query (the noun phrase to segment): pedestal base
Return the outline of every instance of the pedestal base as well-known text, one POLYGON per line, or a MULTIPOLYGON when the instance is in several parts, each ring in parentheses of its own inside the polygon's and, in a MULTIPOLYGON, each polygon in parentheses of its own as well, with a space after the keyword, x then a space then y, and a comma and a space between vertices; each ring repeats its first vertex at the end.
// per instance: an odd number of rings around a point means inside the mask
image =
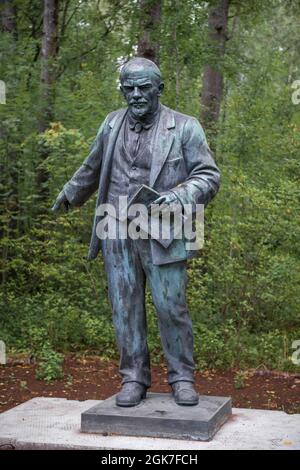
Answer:
POLYGON ((103 401, 82 413, 81 418, 81 431, 85 433, 98 433, 104 435, 120 435, 150 437, 185 439, 204 441, 210 440, 231 415, 231 399, 226 397, 200 396, 198 406, 180 406, 175 403, 171 394, 153 393, 148 393, 147 398, 135 407, 125 408, 117 406, 115 402, 115 395, 103 401))

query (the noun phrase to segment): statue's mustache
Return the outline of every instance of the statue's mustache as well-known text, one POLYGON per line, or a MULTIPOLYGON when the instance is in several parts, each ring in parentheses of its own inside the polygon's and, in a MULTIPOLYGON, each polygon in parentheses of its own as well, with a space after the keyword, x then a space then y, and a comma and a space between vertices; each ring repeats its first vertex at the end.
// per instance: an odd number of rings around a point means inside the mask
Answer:
POLYGON ((129 103, 130 105, 135 104, 147 104, 147 100, 143 99, 137 99, 139 100, 133 99, 129 101, 129 103))

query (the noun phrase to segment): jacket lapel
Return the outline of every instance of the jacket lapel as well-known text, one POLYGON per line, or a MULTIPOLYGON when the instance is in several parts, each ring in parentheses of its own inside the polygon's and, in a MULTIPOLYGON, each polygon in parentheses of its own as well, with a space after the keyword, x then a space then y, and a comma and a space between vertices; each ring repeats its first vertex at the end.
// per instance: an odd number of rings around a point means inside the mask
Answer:
POLYGON ((175 121, 174 116, 171 110, 163 105, 161 105, 161 111, 157 130, 153 147, 153 155, 150 174, 150 186, 153 187, 162 168, 164 163, 168 156, 172 146, 175 136, 171 129, 175 129, 175 121))

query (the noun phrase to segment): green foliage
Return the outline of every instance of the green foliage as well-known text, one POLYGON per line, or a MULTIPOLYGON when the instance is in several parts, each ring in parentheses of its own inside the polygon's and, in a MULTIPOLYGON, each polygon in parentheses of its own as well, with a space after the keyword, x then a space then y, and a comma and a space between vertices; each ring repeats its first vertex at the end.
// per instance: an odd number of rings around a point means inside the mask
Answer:
POLYGON ((61 354, 59 354, 52 349, 50 343, 46 342, 43 346, 38 358, 38 366, 36 370, 36 377, 40 380, 44 380, 49 383, 54 380, 59 379, 63 376, 63 372, 62 367, 63 358, 61 354))
POLYGON ((244 371, 240 371, 236 373, 234 377, 234 387, 237 389, 241 389, 245 388, 245 384, 246 374, 244 371))
POLYGON ((35 359, 37 363, 36 372, 36 377, 40 380, 44 380, 49 383, 53 380, 60 379, 63 375, 63 368, 62 370, 63 356, 54 350, 50 342, 47 338, 47 331, 43 328, 31 327, 29 331, 29 341, 31 345, 31 353, 35 359))
MULTIPOLYGON (((58 76, 56 82, 55 120, 43 134, 37 134, 40 71, 41 3, 25 1, 18 3, 18 39, 7 33, 1 33, 0 79, 7 84, 7 105, 0 105, 0 247, 1 253, 0 338, 7 343, 8 352, 13 349, 30 351, 37 357, 39 377, 51 380, 61 376, 62 352, 90 350, 104 357, 116 358, 117 354, 102 258, 87 264, 86 259, 95 202, 94 197, 82 209, 55 216, 49 211, 57 194, 85 157, 101 122, 109 112, 124 105, 117 86, 118 66, 135 51, 141 13, 136 1, 106 2, 61 2, 59 51, 57 60, 58 76), (42 199, 36 181, 37 167, 48 171, 47 196, 42 199), (48 156, 43 161, 38 157, 41 146, 48 156), (63 29, 64 10, 68 21, 63 29)), ((264 2, 232 2, 225 61, 222 65, 225 81, 224 98, 216 156, 223 175, 221 191, 206 212, 205 243, 199 258, 189 264, 189 307, 193 319, 195 338, 195 357, 198 368, 265 367, 295 371, 300 369, 290 361, 292 341, 300 338, 300 217, 299 212, 300 188, 300 106, 291 104, 292 82, 300 78, 298 28, 300 10, 290 2, 272 0, 264 2)), ((162 102, 185 113, 200 117, 201 70, 213 52, 206 46, 208 2, 189 0, 176 7, 168 0, 163 5, 160 61, 166 87, 162 102)), ((158 362, 162 357, 156 314, 149 293, 147 297, 149 342, 153 362, 158 362)), ((238 376, 235 384, 242 385, 243 380, 238 376)))

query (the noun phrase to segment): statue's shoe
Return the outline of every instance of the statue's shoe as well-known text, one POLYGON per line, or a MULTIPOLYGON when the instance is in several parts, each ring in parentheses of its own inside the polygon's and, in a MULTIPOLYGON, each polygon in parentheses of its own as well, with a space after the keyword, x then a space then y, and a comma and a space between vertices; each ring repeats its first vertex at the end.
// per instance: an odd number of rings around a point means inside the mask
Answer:
POLYGON ((199 401, 199 396, 195 389, 193 384, 192 382, 184 381, 179 381, 172 384, 173 395, 175 402, 179 405, 186 406, 190 406, 197 405, 199 401))
POLYGON ((138 405, 141 401, 146 395, 147 387, 141 383, 135 382, 127 382, 123 384, 122 389, 116 396, 116 405, 123 407, 130 407, 138 405))

